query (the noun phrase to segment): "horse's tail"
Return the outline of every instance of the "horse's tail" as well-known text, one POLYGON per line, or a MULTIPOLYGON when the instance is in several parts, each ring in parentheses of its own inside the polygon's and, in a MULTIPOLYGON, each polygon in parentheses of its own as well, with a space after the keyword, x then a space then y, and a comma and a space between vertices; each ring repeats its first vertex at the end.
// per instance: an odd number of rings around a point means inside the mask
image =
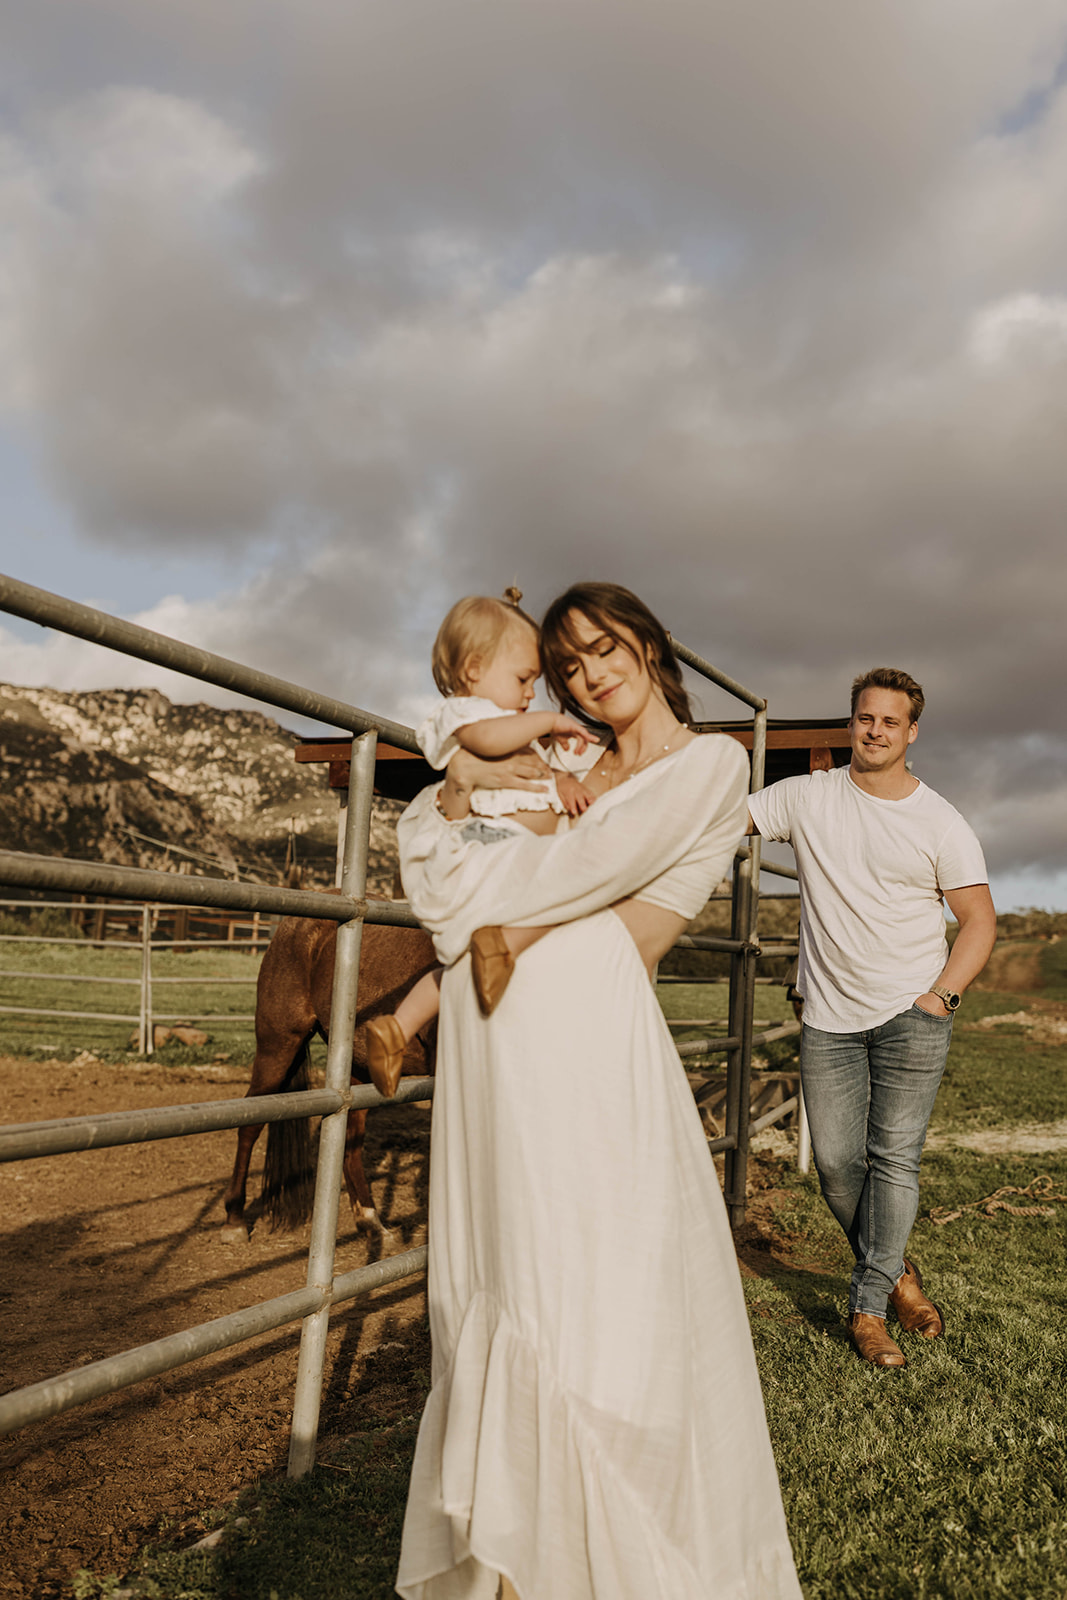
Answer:
MULTIPOLYGON (((313 1142, 309 1119, 299 1119, 269 1123, 261 1195, 262 1209, 272 1231, 292 1229, 306 1223, 311 1216, 314 1192, 315 1164, 313 1156, 313 1142)), ((295 1057, 282 1088, 291 1091, 309 1089, 309 1052, 306 1042, 295 1057)))

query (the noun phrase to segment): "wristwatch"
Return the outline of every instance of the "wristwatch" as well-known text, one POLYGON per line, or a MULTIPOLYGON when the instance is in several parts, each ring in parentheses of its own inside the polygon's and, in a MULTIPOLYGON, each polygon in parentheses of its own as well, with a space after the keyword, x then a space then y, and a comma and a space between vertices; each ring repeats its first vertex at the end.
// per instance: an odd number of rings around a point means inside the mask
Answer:
POLYGON ((961 1004, 961 995, 938 985, 931 985, 928 992, 935 994, 941 999, 950 1012, 955 1012, 961 1004))

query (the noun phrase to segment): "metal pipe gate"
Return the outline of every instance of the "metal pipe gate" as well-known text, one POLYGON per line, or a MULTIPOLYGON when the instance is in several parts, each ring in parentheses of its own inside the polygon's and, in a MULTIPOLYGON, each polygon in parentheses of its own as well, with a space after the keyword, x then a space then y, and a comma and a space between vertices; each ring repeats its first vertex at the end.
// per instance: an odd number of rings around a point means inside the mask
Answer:
MULTIPOLYGON (((20 978, 53 983, 86 983, 104 987, 137 988, 139 992, 139 1013, 111 1013, 0 1004, 0 1014, 60 1018, 69 1020, 130 1021, 137 1023, 137 1049, 140 1054, 154 1054, 154 1024, 180 1021, 251 1022, 254 1016, 237 1013, 216 1014, 199 1012, 155 1013, 153 1002, 153 984, 239 987, 256 981, 246 975, 237 978, 153 976, 152 950, 161 946, 187 946, 190 940, 153 940, 151 933, 152 907, 145 902, 137 915, 140 930, 138 940, 79 940, 73 934, 67 939, 50 936, 0 934, 0 944, 16 944, 21 940, 33 944, 59 945, 72 944, 81 948, 107 946, 140 950, 140 976, 103 977, 60 973, 37 973, 23 969, 0 969, 0 979, 20 978)), ((0 900, 0 908, 28 906, 71 909, 67 901, 0 900)), ((233 940, 221 941, 197 941, 201 949, 211 947, 234 948, 233 940)), ((96 904, 93 915, 125 910, 125 906, 96 904)), ((261 945, 258 939, 242 941, 242 949, 259 951, 261 945)))
MULTIPOLYGON (((383 718, 0 574, 0 609, 352 733, 352 803, 338 895, 0 851, 0 885, 333 920, 339 923, 325 1089, 0 1127, 0 1162, 168 1138, 261 1122, 322 1116, 306 1287, 1 1396, 0 1435, 300 1319, 302 1323, 288 1466, 289 1476, 299 1477, 314 1465, 329 1308, 425 1269, 426 1247, 335 1277, 334 1260, 347 1111, 385 1103, 372 1087, 351 1087, 350 1069, 363 923, 419 926, 403 902, 367 901, 365 894, 376 742, 379 733, 399 748, 419 753, 412 730, 383 718)), ((726 1197, 732 1222, 743 1220, 749 1129, 748 1113, 759 878, 759 839, 735 861, 731 937, 683 940, 688 945, 729 951, 732 959, 728 1037, 695 1041, 686 1050, 724 1049, 728 1054, 727 1133, 710 1146, 727 1152, 726 1197)), ((752 788, 762 786, 767 703, 675 641, 678 658, 754 708, 752 788)), ((392 1104, 433 1098, 432 1077, 403 1081, 392 1104)))
MULTIPOLYGON (((729 950, 731 958, 728 1037, 719 1047, 728 1051, 726 1130, 722 1137, 709 1142, 710 1150, 725 1152, 724 1196, 733 1227, 744 1222, 750 1128, 749 1114, 756 964, 760 951, 758 939, 758 912, 761 840, 757 834, 736 854, 733 874, 730 940, 715 941, 714 948, 729 950)), ((767 702, 671 638, 676 657, 753 709, 753 739, 749 793, 763 788, 767 733, 767 702)))

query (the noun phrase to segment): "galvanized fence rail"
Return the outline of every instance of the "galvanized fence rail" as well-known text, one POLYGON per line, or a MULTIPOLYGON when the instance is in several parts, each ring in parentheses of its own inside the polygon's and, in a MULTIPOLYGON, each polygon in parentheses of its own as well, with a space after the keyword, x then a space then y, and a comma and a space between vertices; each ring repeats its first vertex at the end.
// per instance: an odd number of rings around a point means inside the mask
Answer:
MULTIPOLYGON (((67 938, 31 934, 0 935, 4 943, 70 945, 76 949, 97 948, 139 950, 142 960, 137 978, 0 968, 0 978, 63 984, 79 983, 138 989, 139 1004, 137 1013, 82 1011, 0 1003, 0 1014, 73 1020, 136 1022, 138 1053, 153 1055, 155 1024, 171 1022, 206 1022, 253 1023, 255 1013, 218 1013, 191 1011, 164 1013, 154 1010, 154 991, 157 986, 236 986, 255 984, 257 977, 159 976, 152 968, 152 951, 168 948, 220 948, 245 951, 258 950, 266 941, 191 941, 187 938, 162 940, 151 937, 152 914, 160 909, 147 903, 137 907, 141 930, 139 940, 88 940, 74 933, 67 938)), ((32 902, 0 900, 0 906, 26 906, 71 909, 71 901, 32 902)), ((127 910, 125 905, 95 905, 94 912, 106 912, 111 909, 127 910)))
MULTIPOLYGON (((284 1325, 302 1321, 288 1467, 291 1476, 301 1476, 314 1464, 330 1307, 425 1270, 425 1247, 335 1277, 334 1258, 347 1112, 383 1103, 373 1088, 350 1085, 350 1068, 363 923, 419 926, 405 903, 368 901, 365 895, 376 740, 379 733, 399 748, 419 753, 412 730, 352 706, 1 575, 0 609, 352 733, 352 805, 346 829, 339 895, 0 851, 0 884, 14 888, 110 896, 117 899, 327 919, 338 924, 325 1088, 312 1091, 10 1126, 0 1129, 0 1162, 234 1128, 250 1123, 322 1116, 306 1287, 1 1396, 0 1433, 5 1433, 284 1325)), ((743 1217, 749 1126, 748 1110, 757 937, 759 839, 735 861, 730 938, 692 941, 697 947, 727 950, 732 958, 728 1034, 703 1046, 728 1053, 727 1135, 717 1144, 726 1151, 726 1198, 734 1221, 743 1217)), ((767 703, 677 643, 679 658, 754 710, 752 788, 762 786, 767 703)), ((432 1078, 403 1082, 393 1104, 432 1098, 432 1078)))

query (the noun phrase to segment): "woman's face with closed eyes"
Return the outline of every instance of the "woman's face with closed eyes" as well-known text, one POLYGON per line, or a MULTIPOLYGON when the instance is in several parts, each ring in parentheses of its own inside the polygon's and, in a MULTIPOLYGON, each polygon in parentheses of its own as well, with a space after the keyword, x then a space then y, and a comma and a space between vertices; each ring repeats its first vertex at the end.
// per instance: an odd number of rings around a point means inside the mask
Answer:
POLYGON ((563 662, 562 673, 568 694, 587 716, 618 729, 628 726, 645 708, 654 692, 654 687, 640 643, 629 629, 620 625, 611 634, 606 631, 577 610, 567 613, 567 632, 577 643, 576 651, 563 662))

